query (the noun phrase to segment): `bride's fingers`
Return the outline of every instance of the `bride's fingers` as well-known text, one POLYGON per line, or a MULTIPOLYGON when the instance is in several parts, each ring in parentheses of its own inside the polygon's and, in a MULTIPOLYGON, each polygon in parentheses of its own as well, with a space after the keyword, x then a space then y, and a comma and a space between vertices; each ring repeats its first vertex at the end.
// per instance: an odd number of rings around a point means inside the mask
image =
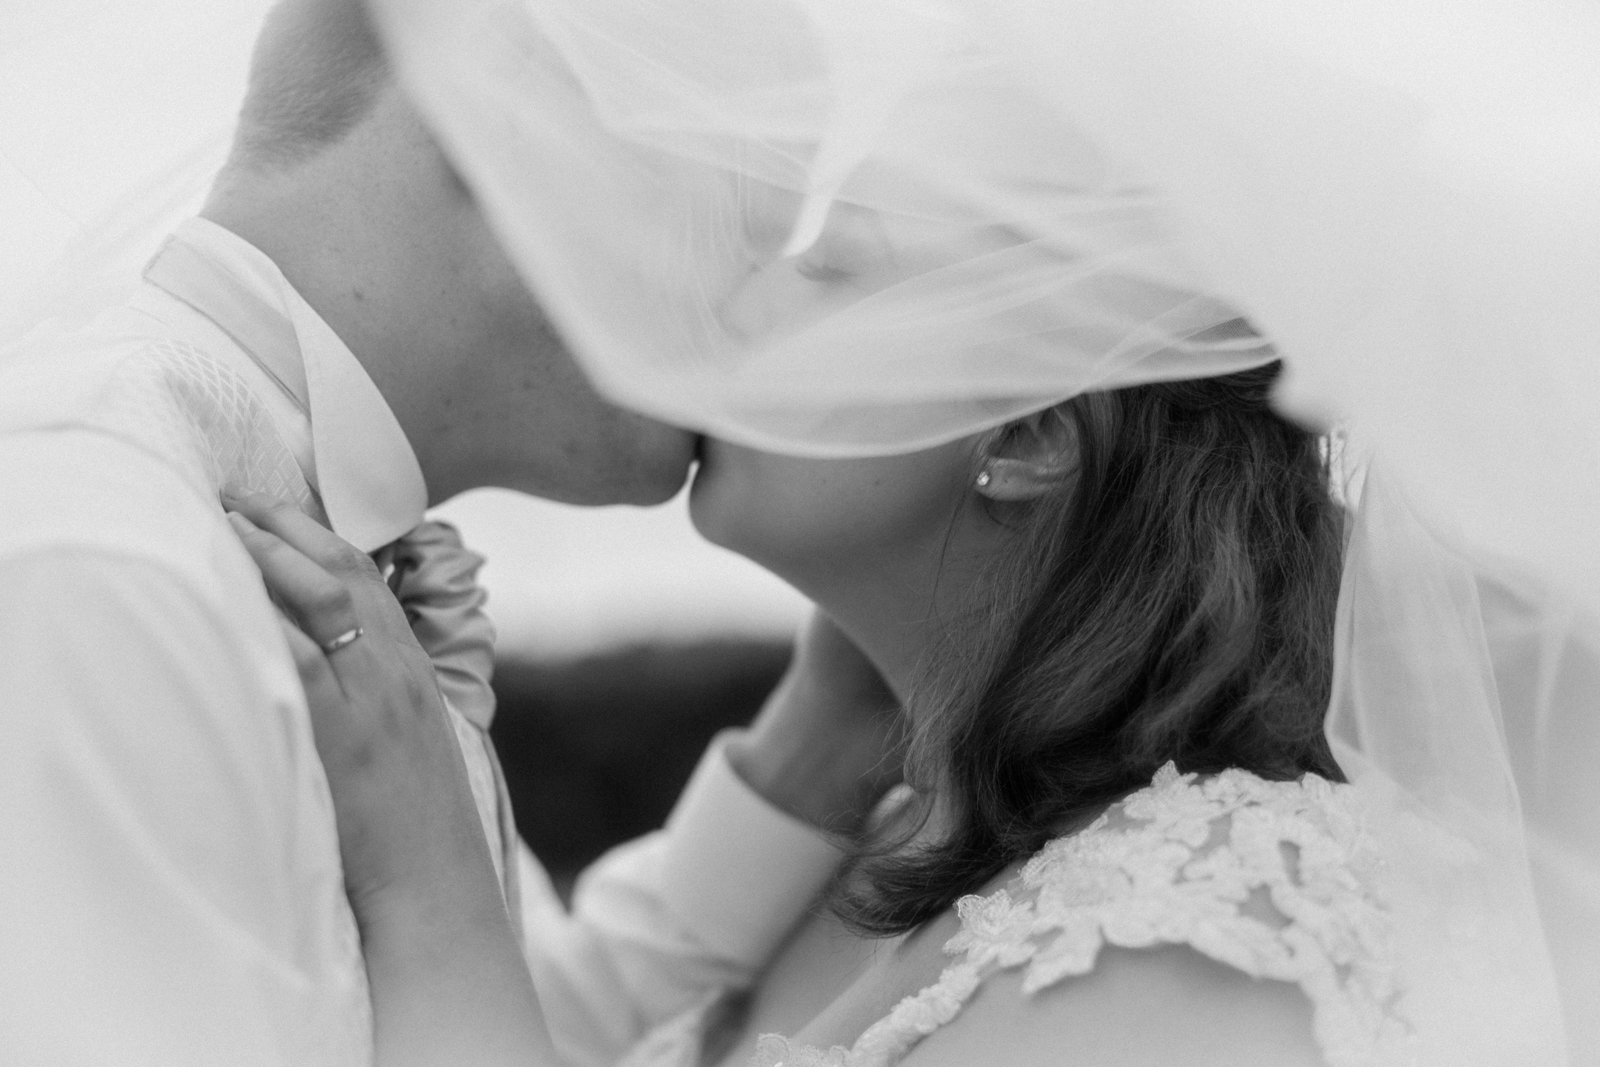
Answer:
POLYGON ((307 703, 313 712, 313 726, 317 727, 317 711, 340 706, 347 696, 335 670, 320 645, 302 631, 293 619, 280 613, 280 624, 288 644, 307 699, 307 703))
POLYGON ((351 595, 344 583, 298 549, 273 533, 258 527, 247 517, 237 512, 229 512, 227 517, 243 545, 260 569, 269 591, 291 618, 311 639, 324 648, 337 639, 358 629, 361 624, 351 595))
POLYGON ((381 582, 376 565, 368 556, 287 502, 263 493, 246 491, 237 493, 228 492, 223 495, 224 505, 247 518, 257 527, 273 535, 334 575, 342 577, 367 577, 381 582))

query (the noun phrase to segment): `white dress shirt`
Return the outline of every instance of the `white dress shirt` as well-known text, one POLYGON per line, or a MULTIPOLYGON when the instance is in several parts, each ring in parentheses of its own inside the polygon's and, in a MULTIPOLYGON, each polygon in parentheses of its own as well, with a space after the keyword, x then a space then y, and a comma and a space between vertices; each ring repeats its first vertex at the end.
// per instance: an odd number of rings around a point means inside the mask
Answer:
MULTIPOLYGON (((195 220, 177 238, 282 313, 259 321, 199 311, 152 285, 81 332, 33 336, 0 370, 0 766, 0 1058, 6 1064, 361 1064, 371 1060, 370 1016, 357 932, 343 892, 333 813, 297 676, 256 570, 223 520, 215 493, 231 477, 301 495, 347 539, 369 551, 403 534, 421 518, 427 492, 409 444, 357 360, 260 252, 218 226, 195 220), (292 329, 304 381, 251 355, 265 338, 232 336, 218 321, 242 331, 292 329)), ((712 753, 666 831, 611 854, 585 876, 569 916, 529 856, 519 862, 530 960, 557 1041, 575 1063, 610 1063, 651 1027, 752 979, 834 868, 838 854, 820 837, 765 805, 712 753)))

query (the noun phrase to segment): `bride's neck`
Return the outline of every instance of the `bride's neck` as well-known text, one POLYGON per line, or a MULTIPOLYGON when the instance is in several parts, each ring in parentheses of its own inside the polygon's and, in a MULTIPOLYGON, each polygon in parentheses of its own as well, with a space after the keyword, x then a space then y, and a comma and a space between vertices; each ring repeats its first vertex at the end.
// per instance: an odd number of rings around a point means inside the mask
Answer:
POLYGON ((876 540, 854 550, 793 554, 779 561, 757 558, 796 586, 829 615, 875 665, 892 691, 903 701, 911 696, 936 657, 978 636, 970 631, 988 617, 995 564, 1019 549, 1017 526, 996 521, 986 506, 966 500, 946 521, 915 527, 904 538, 876 540))
POLYGON ((864 605, 863 610, 846 612, 830 611, 840 626, 872 662, 902 704, 907 701, 920 675, 929 642, 921 622, 909 622, 892 611, 877 610, 881 605, 864 605))
POLYGON ((981 557, 946 558, 934 572, 923 574, 886 573, 818 599, 820 604, 871 661, 903 704, 910 698, 934 659, 946 649, 952 636, 983 610, 985 562, 981 557))

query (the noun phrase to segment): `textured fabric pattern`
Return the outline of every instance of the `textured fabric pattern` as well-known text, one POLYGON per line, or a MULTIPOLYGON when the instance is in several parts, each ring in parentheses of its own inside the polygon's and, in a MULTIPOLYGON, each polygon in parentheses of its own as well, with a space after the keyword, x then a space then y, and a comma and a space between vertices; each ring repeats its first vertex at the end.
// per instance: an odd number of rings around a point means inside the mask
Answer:
POLYGON ((222 483, 277 493, 316 513, 320 509, 285 442, 244 380, 215 355, 186 343, 138 334, 144 322, 129 313, 83 335, 51 338, 14 356, 0 386, 0 498, 13 502, 0 559, 8 568, 8 605, 29 624, 8 635, 1 690, 22 714, 7 717, 4 838, 12 872, 4 889, 7 954, 28 982, 5 989, 4 1046, 21 1049, 15 1062, 306 1063, 345 1067, 371 1063, 371 1018, 358 932, 344 895, 333 814, 294 671, 255 570, 222 521, 216 493, 222 483))
MULTIPOLYGON (((290 502, 325 524, 328 516, 263 404, 242 378, 221 361, 182 342, 161 339, 126 360, 98 418, 112 432, 136 434, 170 458, 200 457, 204 469, 192 470, 209 495, 219 488, 262 491, 290 502)), ((474 580, 483 558, 467 550, 454 530, 440 523, 424 523, 388 550, 396 567, 396 592, 439 674, 491 852, 509 906, 517 912, 515 833, 502 775, 486 731, 495 707, 489 680, 492 673, 494 629, 481 610, 485 596, 474 580)))
POLYGON ((254 366, 229 368, 227 349, 216 358, 168 340, 156 345, 185 355, 166 382, 197 432, 199 454, 208 457, 207 487, 262 489, 293 503, 358 547, 374 552, 433 666, 463 753, 475 800, 506 899, 516 917, 515 833, 509 800, 487 730, 493 713, 492 675, 494 630, 482 610, 485 597, 475 578, 483 559, 467 550, 453 528, 422 519, 427 491, 412 448, 386 402, 352 352, 298 296, 269 257, 225 229, 198 217, 179 227, 146 270, 152 288, 203 316, 228 336, 254 366), (238 371, 259 371, 272 383, 264 397, 238 371), (291 411, 269 403, 278 392, 294 399, 291 411))
POLYGON ((186 467, 204 493, 214 494, 218 488, 261 491, 289 501, 321 521, 325 519, 323 508, 261 402, 240 376, 218 360, 183 342, 156 340, 124 359, 96 408, 80 413, 82 421, 156 451, 166 460, 186 467), (204 467, 187 466, 198 456, 204 467))
MULTIPOLYGON (((185 471, 204 495, 215 496, 220 489, 260 491, 288 501, 326 525, 327 514, 265 406, 243 378, 222 361, 184 342, 159 338, 123 358, 97 404, 78 414, 79 420, 156 452, 185 471)), ((424 523, 385 551, 395 565, 395 590, 438 672, 495 866, 514 917, 518 914, 514 826, 502 776, 486 731, 495 705, 489 682, 492 673, 494 630, 482 610, 484 595, 474 579, 483 558, 467 550, 454 530, 440 523, 424 523)))
POLYGON ((799 1047, 776 1035, 763 1036, 754 1063, 759 1067, 890 1067, 921 1039, 954 1019, 985 978, 1003 970, 1023 968, 1023 991, 1032 993, 1093 969, 1102 945, 1142 948, 1165 944, 1185 945, 1254 977, 1295 982, 1312 1002, 1314 1037, 1330 1067, 1406 1062, 1409 1030, 1402 1016, 1380 857, 1356 810, 1351 789, 1309 774, 1299 782, 1269 782, 1237 769, 1203 780, 1166 765, 1148 787, 1121 801, 1082 832, 1056 840, 1031 859, 1011 885, 984 897, 970 896, 957 903, 962 929, 945 947, 958 958, 933 985, 902 1001, 847 1049, 799 1047))

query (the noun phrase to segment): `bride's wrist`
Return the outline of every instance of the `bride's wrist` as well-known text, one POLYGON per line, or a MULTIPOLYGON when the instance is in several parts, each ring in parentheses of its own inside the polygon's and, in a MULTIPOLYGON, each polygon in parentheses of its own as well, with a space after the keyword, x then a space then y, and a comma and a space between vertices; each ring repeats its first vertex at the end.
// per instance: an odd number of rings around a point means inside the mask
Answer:
POLYGON ((764 724, 731 738, 724 746, 724 757, 741 780, 765 800, 787 814, 826 832, 850 836, 861 830, 873 807, 892 783, 880 771, 886 757, 875 737, 843 727, 832 731, 801 730, 783 725, 764 724))
POLYGON ((475 937, 488 933, 494 936, 510 928, 509 914, 497 885, 487 883, 483 877, 467 877, 391 880, 382 884, 369 885, 349 895, 364 946, 390 954, 424 954, 447 949, 453 940, 466 936, 475 937))
POLYGON ((470 821, 452 812, 432 811, 384 834, 381 827, 368 825, 365 833, 341 825, 341 852, 346 875, 346 892, 362 932, 409 928, 425 929, 464 915, 474 921, 504 912, 503 890, 474 811, 470 821))

